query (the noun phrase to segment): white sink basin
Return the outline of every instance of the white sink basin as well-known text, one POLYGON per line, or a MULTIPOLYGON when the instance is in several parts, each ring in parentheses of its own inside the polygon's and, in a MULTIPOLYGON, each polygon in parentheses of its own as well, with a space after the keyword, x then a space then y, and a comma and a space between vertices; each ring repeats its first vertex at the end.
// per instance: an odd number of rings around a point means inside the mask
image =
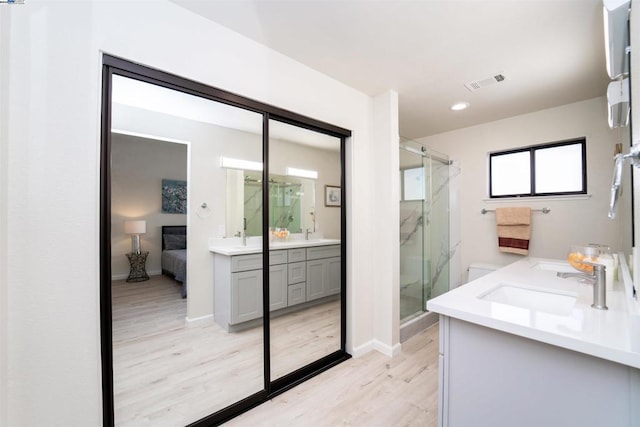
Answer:
POLYGON ((557 272, 579 272, 566 262, 539 261, 531 267, 540 270, 545 270, 557 272))
POLYGON ((479 296, 479 298, 487 301, 514 306, 531 310, 544 312, 557 315, 570 315, 576 301, 576 296, 559 291, 536 289, 522 287, 512 284, 501 284, 484 295, 479 296))

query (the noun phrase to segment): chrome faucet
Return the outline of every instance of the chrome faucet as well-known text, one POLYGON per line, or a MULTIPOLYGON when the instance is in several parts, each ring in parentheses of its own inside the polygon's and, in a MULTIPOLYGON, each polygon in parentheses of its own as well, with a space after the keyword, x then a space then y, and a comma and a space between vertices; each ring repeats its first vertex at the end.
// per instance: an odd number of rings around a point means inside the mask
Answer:
POLYGON ((309 240, 309 236, 310 232, 309 228, 306 228, 305 231, 305 240, 309 240))
POLYGON ((558 272, 556 276, 563 278, 576 277, 581 278, 593 285, 593 302, 591 307, 603 310, 607 310, 606 301, 606 277, 605 273, 606 269, 605 265, 585 261, 581 261, 584 264, 593 266, 593 274, 583 273, 578 273, 558 272))

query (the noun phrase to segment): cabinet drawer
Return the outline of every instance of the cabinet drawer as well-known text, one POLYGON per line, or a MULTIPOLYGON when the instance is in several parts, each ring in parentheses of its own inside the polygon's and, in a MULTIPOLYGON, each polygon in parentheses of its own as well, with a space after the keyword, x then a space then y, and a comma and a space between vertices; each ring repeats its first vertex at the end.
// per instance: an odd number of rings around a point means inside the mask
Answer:
POLYGON ((334 257, 339 257, 341 254, 341 245, 332 245, 330 246, 323 246, 307 248, 306 251, 306 259, 311 260, 334 257))
POLYGON ((298 283, 296 284, 288 286, 288 306, 290 306, 302 303, 306 301, 306 283, 298 283))
POLYGON ((288 262, 293 263, 291 262, 296 262, 305 261, 306 257, 306 249, 304 248, 297 248, 295 249, 289 249, 288 252, 288 262))
POLYGON ((232 256, 231 261, 231 271, 234 272, 246 271, 260 269, 262 268, 262 253, 258 253, 256 254, 252 254, 232 256))
POLYGON ((288 284, 293 284, 303 282, 306 280, 306 262, 299 262, 295 263, 288 263, 288 284))
POLYGON ((286 264, 288 261, 287 250, 275 250, 269 252, 269 265, 271 265, 286 264))
MULTIPOLYGON (((255 254, 239 255, 231 256, 232 272, 246 271, 260 269, 262 268, 262 261, 263 253, 257 253, 255 254)), ((269 265, 287 264, 287 250, 269 251, 269 265)))

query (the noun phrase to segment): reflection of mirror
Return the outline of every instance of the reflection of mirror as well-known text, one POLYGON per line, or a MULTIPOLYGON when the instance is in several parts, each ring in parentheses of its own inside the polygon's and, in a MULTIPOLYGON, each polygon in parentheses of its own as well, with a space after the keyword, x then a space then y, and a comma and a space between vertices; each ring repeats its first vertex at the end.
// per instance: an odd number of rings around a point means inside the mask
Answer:
MULTIPOLYGON (((315 179, 271 174, 270 179, 269 207, 270 211, 269 220, 269 229, 286 229, 292 233, 302 233, 308 229, 313 232, 315 224, 315 179)), ((260 236, 262 232, 261 214, 262 210, 262 172, 246 171, 228 169, 227 174, 227 237, 239 236, 243 225, 243 218, 246 218, 246 236, 260 236)))
MULTIPOLYGON (((279 378, 340 349, 340 334, 341 304, 339 291, 341 287, 341 250, 339 209, 325 206, 322 192, 315 191, 315 180, 286 176, 270 175, 269 185, 270 201, 269 224, 276 227, 286 226, 291 232, 305 231, 299 245, 293 240, 287 242, 288 258, 286 287, 288 294, 298 302, 290 306, 291 314, 281 316, 275 311, 271 313, 271 366, 272 378, 279 378), (301 209, 302 216, 311 221, 299 226, 295 219, 301 209), (295 191, 304 191, 304 196, 300 198, 302 209, 296 206, 295 191), (321 237, 334 239, 325 245, 315 246, 319 242, 327 240, 321 237), (317 217, 309 214, 317 210, 317 217), (314 246, 304 246, 308 243, 314 246)), ((278 172, 291 165, 313 172, 317 179, 318 189, 330 184, 339 188, 341 180, 340 139, 309 130, 272 120, 268 123, 270 130, 270 171, 278 172)), ((278 240, 270 244, 271 251, 280 249, 278 240)))
MULTIPOLYGON (((220 156, 237 156, 240 150, 244 157, 254 160, 261 159, 262 139, 260 134, 246 132, 252 128, 261 131, 262 115, 252 112, 119 76, 113 76, 111 184, 112 293, 113 365, 115 425, 131 425, 144 418, 154 425, 186 425, 263 390, 263 329, 261 324, 244 334, 228 334, 213 322, 213 278, 211 255, 207 249, 209 237, 215 234, 217 224, 224 224, 225 170, 210 165, 218 164, 220 156), (151 278, 143 283, 123 280, 129 270, 126 254, 130 251, 129 236, 124 234, 123 222, 127 219, 146 219, 146 234, 141 236, 143 251, 148 252, 146 268, 151 278), (177 182, 186 182, 188 190, 186 212, 163 207, 165 187, 177 182), (202 318, 210 319, 192 327, 186 319, 202 318), (211 215, 198 215, 198 209, 205 202, 211 215), (241 359, 246 365, 239 371, 235 369, 241 359), (175 397, 175 389, 182 390, 180 399, 175 397), (229 125, 229 117, 235 118, 236 126, 229 125)), ((257 222, 261 221, 262 213, 257 211, 257 222)))
POLYGON ((349 357, 345 351, 344 314, 346 295, 342 239, 345 217, 341 207, 326 206, 316 189, 329 185, 339 189, 343 186, 344 143, 349 131, 287 112, 284 118, 281 110, 111 57, 105 56, 101 194, 101 318, 105 423, 125 424, 184 425, 202 420, 204 426, 218 424, 349 357), (249 216, 256 228, 250 246, 244 237, 232 237, 249 216), (167 251, 182 251, 184 272, 164 263, 167 251), (274 241, 268 227, 291 229, 290 239, 274 241), (142 248, 135 264, 129 259, 132 234, 142 248), (148 268, 136 281, 125 281, 126 269, 148 268), (144 222, 144 227, 124 229, 125 221, 144 222), (252 168, 260 171, 264 157, 271 159, 264 172, 243 172, 252 168), (279 122, 274 119, 314 127, 315 131, 279 122), (240 167, 232 168, 233 159, 244 159, 240 167), (125 76, 140 76, 144 81, 125 76))

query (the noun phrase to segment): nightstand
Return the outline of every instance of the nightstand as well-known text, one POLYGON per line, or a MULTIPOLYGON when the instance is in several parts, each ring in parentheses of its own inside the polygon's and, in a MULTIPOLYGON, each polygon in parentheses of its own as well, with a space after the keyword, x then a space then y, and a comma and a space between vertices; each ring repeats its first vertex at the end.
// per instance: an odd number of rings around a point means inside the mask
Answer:
POLYGON ((126 282, 139 282, 149 280, 149 277, 146 271, 146 260, 149 253, 148 251, 143 251, 139 253, 130 253, 126 255, 129 260, 130 264, 130 272, 126 282))

